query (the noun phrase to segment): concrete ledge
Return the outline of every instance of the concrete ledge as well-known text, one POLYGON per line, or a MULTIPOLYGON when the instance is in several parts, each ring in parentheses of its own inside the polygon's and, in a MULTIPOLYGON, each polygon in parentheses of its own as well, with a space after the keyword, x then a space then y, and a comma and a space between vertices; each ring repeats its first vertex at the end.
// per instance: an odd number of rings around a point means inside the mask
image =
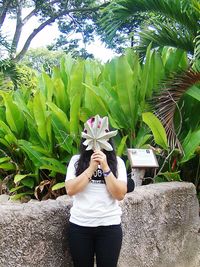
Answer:
POLYGON ((123 210, 123 214, 122 223, 124 231, 124 237, 120 260, 120 267, 200 267, 200 233, 198 233, 200 226, 198 201, 196 197, 196 191, 194 185, 190 183, 170 182, 172 183, 165 183, 153 184, 136 188, 133 193, 129 193, 123 202, 122 206, 123 210))
MULTIPOLYGON (((123 211, 122 224, 124 235, 123 244, 120 256, 119 267, 200 267, 200 233, 199 208, 194 185, 190 183, 180 182, 171 182, 169 183, 160 183, 137 187, 134 192, 127 194, 125 198, 121 203, 123 211)), ((73 267, 69 253, 67 241, 67 232, 68 228, 69 212, 72 202, 68 196, 63 196, 55 200, 50 200, 39 202, 30 202, 22 204, 6 202, 0 205, 0 267, 73 267)))

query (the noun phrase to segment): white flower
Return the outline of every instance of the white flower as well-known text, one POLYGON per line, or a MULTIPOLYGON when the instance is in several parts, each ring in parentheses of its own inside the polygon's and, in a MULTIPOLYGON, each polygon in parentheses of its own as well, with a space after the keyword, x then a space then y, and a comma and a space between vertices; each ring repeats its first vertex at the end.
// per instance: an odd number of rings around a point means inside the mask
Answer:
POLYGON ((85 128, 84 127, 84 132, 82 132, 82 137, 86 139, 83 143, 83 145, 87 146, 86 150, 99 150, 104 149, 108 151, 112 151, 113 149, 111 145, 108 142, 109 139, 114 136, 117 135, 117 130, 113 131, 109 131, 108 126, 108 117, 104 117, 101 119, 99 115, 94 116, 96 117, 90 119, 84 124, 85 128))

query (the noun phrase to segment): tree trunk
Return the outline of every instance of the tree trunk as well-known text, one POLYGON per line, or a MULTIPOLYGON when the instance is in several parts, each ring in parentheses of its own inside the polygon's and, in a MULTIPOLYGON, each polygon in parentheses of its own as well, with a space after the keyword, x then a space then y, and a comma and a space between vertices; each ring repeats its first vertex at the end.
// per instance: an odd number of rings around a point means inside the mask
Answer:
POLYGON ((11 1, 7 0, 9 1, 5 1, 5 3, 3 5, 2 10, 0 14, 0 30, 2 26, 6 17, 6 12, 7 14, 8 8, 10 3, 9 2, 11 1))
POLYGON ((18 5, 17 3, 17 20, 15 32, 12 43, 11 48, 11 58, 14 57, 15 57, 16 52, 19 41, 21 34, 23 26, 22 17, 22 3, 19 1, 17 1, 18 5))
MULTIPOLYGON (((64 16, 65 15, 75 12, 92 12, 96 11, 102 7, 105 7, 106 4, 102 4, 102 5, 92 8, 80 8, 68 10, 65 10, 61 12, 53 17, 50 18, 41 24, 38 28, 34 29, 32 33, 30 34, 25 43, 22 49, 17 56, 13 58, 15 62, 18 62, 23 58, 29 47, 31 42, 36 35, 44 28, 48 25, 49 25, 55 21, 55 20, 60 18, 64 16)), ((24 24, 22 22, 22 28, 24 24)), ((21 32, 20 33, 21 35, 21 32)))

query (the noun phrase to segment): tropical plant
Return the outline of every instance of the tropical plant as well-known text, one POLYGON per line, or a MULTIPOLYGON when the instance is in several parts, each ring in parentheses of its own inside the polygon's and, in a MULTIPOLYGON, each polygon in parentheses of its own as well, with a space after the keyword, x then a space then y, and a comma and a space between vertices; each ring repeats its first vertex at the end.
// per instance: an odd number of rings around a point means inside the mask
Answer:
POLYGON ((128 0, 113 0, 104 10, 104 14, 102 21, 103 26, 110 39, 114 36, 119 27, 130 18, 131 19, 136 14, 146 12, 149 14, 154 14, 149 21, 148 19, 143 29, 139 29, 139 45, 140 51, 144 52, 150 43, 152 43, 152 47, 169 46, 183 49, 189 53, 193 54, 195 45, 194 41, 196 36, 198 35, 199 26, 199 19, 200 13, 198 0, 134 0, 136 1, 128 0))
POLYGON ((199 148, 200 142, 200 121, 199 117, 193 114, 197 114, 200 107, 200 99, 199 95, 200 89, 200 72, 191 71, 187 71, 177 74, 161 84, 161 89, 158 93, 154 95, 153 100, 154 112, 157 117, 152 114, 144 117, 144 120, 152 130, 155 142, 164 150, 163 153, 165 158, 161 168, 158 172, 156 179, 160 180, 161 176, 168 180, 180 180, 180 179, 193 182, 199 193, 200 174, 199 170, 200 166, 199 148), (165 142, 160 142, 156 141, 156 136, 158 132, 160 140, 167 140, 167 148, 165 142), (158 128, 158 117, 162 125, 163 130, 158 128))
MULTIPOLYGON (((72 154, 77 153, 80 141, 83 124, 88 118, 97 114, 101 116, 108 116, 112 127, 118 129, 119 134, 115 137, 115 141, 118 155, 126 157, 126 147, 133 147, 141 148, 150 145, 154 145, 152 135, 146 124, 151 127, 147 122, 148 116, 144 119, 144 111, 154 111, 148 102, 154 93, 160 90, 159 82, 170 75, 168 74, 177 69, 187 69, 188 61, 186 53, 181 50, 165 48, 160 52, 152 51, 150 46, 146 53, 145 62, 141 61, 136 53, 128 49, 125 55, 118 57, 103 65, 94 60, 75 60, 70 55, 62 59, 60 66, 53 69, 51 76, 43 72, 38 78, 38 87, 30 88, 26 85, 22 85, 15 91, 1 91, 0 121, 1 165, 1 180, 7 183, 7 190, 16 199, 28 194, 39 199, 50 197, 55 198, 60 192, 64 186, 64 178, 67 164, 72 154)), ((159 149, 170 154, 169 149, 165 139, 161 140, 161 130, 154 139, 159 149)), ((163 163, 165 159, 161 151, 160 157, 163 163)), ((184 133, 184 139, 191 129, 184 133)), ((163 170, 167 171, 167 163, 163 170)), ((157 125, 154 129, 162 127, 157 125)))

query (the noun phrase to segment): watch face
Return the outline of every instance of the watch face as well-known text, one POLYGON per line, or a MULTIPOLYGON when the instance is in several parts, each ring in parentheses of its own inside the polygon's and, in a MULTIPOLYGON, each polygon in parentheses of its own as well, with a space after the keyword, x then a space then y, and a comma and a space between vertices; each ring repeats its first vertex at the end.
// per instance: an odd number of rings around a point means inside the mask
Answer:
POLYGON ((97 183, 101 184, 105 184, 105 179, 104 178, 103 171, 102 170, 98 168, 94 173, 91 180, 91 183, 96 183, 99 184, 97 183))

